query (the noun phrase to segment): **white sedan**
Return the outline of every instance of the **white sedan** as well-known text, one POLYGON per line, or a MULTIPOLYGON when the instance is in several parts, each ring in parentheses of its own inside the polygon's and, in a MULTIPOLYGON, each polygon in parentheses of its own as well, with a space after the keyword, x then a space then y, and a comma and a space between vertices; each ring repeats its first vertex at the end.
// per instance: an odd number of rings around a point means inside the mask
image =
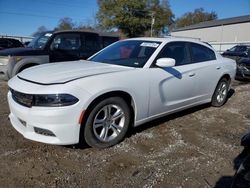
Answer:
POLYGON ((94 55, 86 61, 82 60, 73 62, 54 63, 43 65, 28 69, 20 73, 8 82, 9 87, 8 98, 10 110, 9 118, 14 128, 26 138, 45 143, 61 145, 76 144, 82 139, 90 146, 100 148, 109 147, 121 141, 132 126, 137 126, 159 117, 205 103, 210 103, 214 106, 220 107, 226 102, 231 80, 235 76, 236 66, 234 61, 223 57, 217 53, 208 45, 198 40, 171 37, 167 38, 135 38, 117 42, 94 55))

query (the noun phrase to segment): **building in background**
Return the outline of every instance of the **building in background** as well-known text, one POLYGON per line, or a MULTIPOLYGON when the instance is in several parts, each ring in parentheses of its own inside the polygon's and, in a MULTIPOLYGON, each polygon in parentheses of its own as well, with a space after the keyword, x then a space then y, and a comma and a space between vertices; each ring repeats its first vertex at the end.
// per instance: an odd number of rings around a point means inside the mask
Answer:
POLYGON ((174 36, 187 37, 198 38, 203 41, 209 42, 217 51, 222 52, 230 48, 235 45, 240 44, 250 44, 250 15, 246 15, 248 16, 243 16, 230 18, 211 21, 204 22, 197 24, 185 27, 172 30, 171 35, 174 36))

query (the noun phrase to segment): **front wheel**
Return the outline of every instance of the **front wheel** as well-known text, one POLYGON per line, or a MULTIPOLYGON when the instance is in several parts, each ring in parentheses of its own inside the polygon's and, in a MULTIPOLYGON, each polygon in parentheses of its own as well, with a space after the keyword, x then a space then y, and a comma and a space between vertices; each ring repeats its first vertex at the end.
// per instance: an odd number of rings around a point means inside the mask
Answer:
POLYGON ((112 146, 120 142, 125 136, 127 132, 130 122, 130 110, 128 105, 123 98, 117 97, 112 97, 104 100, 100 102, 92 108, 91 112, 87 118, 84 129, 84 137, 87 144, 92 147, 99 148, 104 148, 112 146))
POLYGON ((217 86, 212 97, 212 106, 219 107, 223 105, 224 105, 227 100, 229 87, 229 82, 226 78, 222 78, 217 85, 217 86))

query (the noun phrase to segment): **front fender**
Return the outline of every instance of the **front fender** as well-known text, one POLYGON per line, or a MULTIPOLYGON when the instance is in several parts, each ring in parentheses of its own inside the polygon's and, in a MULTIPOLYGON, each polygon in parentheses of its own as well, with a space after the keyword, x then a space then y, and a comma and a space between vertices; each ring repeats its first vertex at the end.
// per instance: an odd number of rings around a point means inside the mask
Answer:
POLYGON ((42 64, 49 63, 49 56, 45 55, 41 55, 43 56, 33 56, 23 57, 19 57, 22 59, 18 61, 14 64, 13 69, 11 73, 12 77, 16 75, 22 67, 27 65, 30 64, 38 64, 36 65, 42 64))

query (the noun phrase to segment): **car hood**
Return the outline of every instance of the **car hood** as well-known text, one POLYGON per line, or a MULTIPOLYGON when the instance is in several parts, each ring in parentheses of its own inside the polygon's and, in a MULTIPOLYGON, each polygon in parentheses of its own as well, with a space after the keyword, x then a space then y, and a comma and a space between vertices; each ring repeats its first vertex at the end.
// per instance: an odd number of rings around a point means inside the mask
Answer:
POLYGON ((94 76, 122 71, 132 70, 136 68, 120 66, 101 63, 99 63, 88 61, 79 60, 79 61, 64 62, 41 65, 25 70, 18 74, 18 78, 26 81, 34 83, 43 85, 62 84, 79 79, 87 77, 94 76))
POLYGON ((23 56, 40 55, 45 55, 48 53, 44 50, 40 49, 27 48, 21 47, 19 48, 15 48, 5 49, 0 51, 0 56, 9 56, 7 55, 14 56, 23 56))

